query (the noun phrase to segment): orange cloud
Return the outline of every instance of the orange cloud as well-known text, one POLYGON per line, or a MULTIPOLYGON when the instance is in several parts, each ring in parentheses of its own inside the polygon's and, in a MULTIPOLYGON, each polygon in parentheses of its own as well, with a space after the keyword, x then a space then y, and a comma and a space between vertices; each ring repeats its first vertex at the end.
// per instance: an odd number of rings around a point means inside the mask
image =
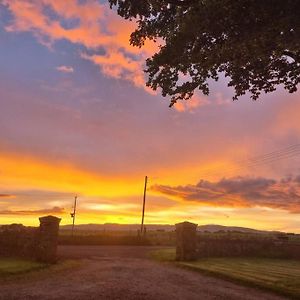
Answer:
POLYGON ((81 44, 87 48, 96 51, 100 48, 104 49, 105 55, 90 55, 82 52, 81 57, 99 65, 103 73, 108 76, 119 79, 123 79, 131 82, 136 86, 140 87, 144 86, 145 82, 143 70, 143 65, 145 58, 153 53, 157 47, 155 43, 149 42, 141 49, 133 47, 129 44, 129 39, 130 33, 135 29, 135 24, 124 20, 111 11, 109 7, 94 0, 88 0, 83 3, 79 3, 75 0, 58 1, 54 0, 0 0, 10 11, 14 17, 13 21, 5 27, 8 32, 32 32, 37 38, 39 42, 51 48, 55 41, 64 39, 76 44, 81 44), (73 25, 68 27, 62 25, 62 21, 74 21, 73 25), (47 9, 51 9, 54 13, 55 17, 51 16, 46 13, 47 9))
POLYGON ((209 100, 205 98, 201 97, 197 95, 194 95, 190 100, 184 101, 179 101, 174 105, 175 109, 179 112, 184 112, 189 111, 187 112, 192 112, 199 107, 205 106, 210 104, 209 100))
POLYGON ((60 215, 65 213, 65 209, 63 208, 58 207, 54 207, 50 209, 31 210, 18 210, 14 211, 10 210, 2 210, 0 211, 0 215, 23 215, 21 216, 28 215, 32 215, 51 214, 56 214, 60 215))
POLYGON ((133 82, 135 86, 140 87, 145 87, 145 82, 143 73, 141 72, 142 68, 142 63, 131 58, 118 51, 111 51, 104 55, 89 55, 82 53, 81 57, 88 60, 92 61, 94 64, 99 65, 103 73, 108 76, 118 79, 125 79, 133 82))
POLYGON ((0 198, 10 198, 14 197, 14 195, 8 194, 0 194, 0 198))
POLYGON ((97 23, 103 16, 103 7, 95 1, 88 1, 87 3, 79 5, 76 1, 66 1, 44 0, 40 1, 18 0, 1 1, 2 3, 7 6, 14 16, 14 20, 10 25, 6 26, 6 30, 10 32, 19 32, 26 31, 33 32, 40 42, 51 44, 56 40, 65 39, 69 40, 70 42, 83 44, 88 47, 98 47, 101 43, 98 38, 105 37, 105 35, 101 33, 100 28, 97 23), (75 18, 79 20, 79 25, 73 28, 65 28, 61 25, 60 20, 71 18, 75 18), (45 8, 50 8, 58 15, 57 19, 53 19, 45 13, 45 8))

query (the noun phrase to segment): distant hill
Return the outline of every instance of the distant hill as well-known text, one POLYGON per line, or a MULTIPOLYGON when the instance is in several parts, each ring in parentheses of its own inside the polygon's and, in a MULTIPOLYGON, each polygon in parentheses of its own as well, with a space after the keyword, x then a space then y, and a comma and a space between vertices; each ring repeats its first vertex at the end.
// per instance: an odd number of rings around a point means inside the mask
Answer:
POLYGON ((245 227, 231 226, 227 226, 210 224, 208 225, 204 225, 198 226, 198 231, 203 232, 218 232, 220 231, 233 232, 254 233, 258 234, 261 233, 279 233, 279 231, 266 231, 249 228, 245 227))
MULTIPOLYGON (((75 230, 82 231, 136 231, 140 229, 140 224, 125 224, 107 223, 104 224, 85 224, 75 225, 75 230)), ((197 231, 200 232, 211 232, 211 233, 220 231, 231 232, 236 231, 234 232, 253 233, 259 234, 262 233, 279 233, 279 231, 265 231, 259 230, 243 227, 208 224, 209 225, 202 225, 198 226, 197 231)), ((154 231, 175 231, 175 226, 173 225, 165 224, 146 224, 147 230, 154 231)), ((61 230, 70 230, 72 227, 72 225, 64 225, 60 226, 61 230)))
MULTIPOLYGON (((105 231, 103 230, 112 231, 136 231, 140 229, 141 225, 139 224, 124 224, 110 223, 107 223, 103 224, 85 224, 75 225, 75 229, 81 231, 79 230, 86 231, 105 231)), ((145 227, 146 225, 147 230, 157 230, 172 231, 176 228, 175 227, 174 225, 165 225, 155 224, 147 225, 146 223, 145 227)), ((61 230, 70 230, 72 227, 72 225, 64 225, 60 226, 61 230)))

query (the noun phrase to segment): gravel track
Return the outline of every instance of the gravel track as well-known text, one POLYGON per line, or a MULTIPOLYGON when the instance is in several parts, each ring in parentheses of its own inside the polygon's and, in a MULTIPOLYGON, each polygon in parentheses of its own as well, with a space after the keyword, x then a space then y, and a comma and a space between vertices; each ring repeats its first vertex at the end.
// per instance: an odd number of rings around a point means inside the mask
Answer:
POLYGON ((148 259, 147 254, 152 247, 94 246, 61 246, 59 250, 59 257, 80 260, 80 266, 54 272, 47 271, 35 272, 13 279, 0 281, 0 299, 6 300, 15 299, 58 299, 62 300, 66 299, 85 300, 91 299, 160 300, 176 299, 180 300, 238 299, 248 300, 273 299, 288 299, 268 292, 261 291, 254 288, 246 287, 224 280, 204 275, 191 271, 175 267, 165 263, 159 263, 148 259))

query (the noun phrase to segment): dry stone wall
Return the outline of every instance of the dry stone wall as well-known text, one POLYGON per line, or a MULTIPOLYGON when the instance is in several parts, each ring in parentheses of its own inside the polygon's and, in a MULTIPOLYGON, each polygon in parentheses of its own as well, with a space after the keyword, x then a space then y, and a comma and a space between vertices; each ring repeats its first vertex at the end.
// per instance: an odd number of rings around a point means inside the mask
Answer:
POLYGON ((199 236, 197 243, 197 255, 199 258, 204 257, 256 257, 275 258, 296 259, 300 259, 300 244, 295 243, 291 241, 279 241, 274 238, 270 237, 266 238, 257 237, 243 238, 235 238, 225 237, 221 238, 203 237, 199 236))
POLYGON ((57 245, 60 219, 53 216, 40 217, 40 227, 27 227, 20 224, 5 225, 0 227, 0 256, 9 256, 33 259, 47 263, 54 263, 57 259, 57 245))
POLYGON ((185 222, 176 224, 176 260, 187 261, 194 260, 198 258, 213 257, 258 257, 275 258, 296 259, 300 259, 300 244, 288 240, 279 240, 271 236, 261 237, 244 237, 229 237, 231 236, 222 237, 213 234, 205 236, 197 235, 197 225, 189 222, 185 222))
POLYGON ((13 224, 9 225, 5 225, 0 227, 0 256, 15 256, 19 257, 32 258, 34 257, 37 241, 37 235, 38 231, 37 228, 31 227, 26 227, 21 224, 13 224))

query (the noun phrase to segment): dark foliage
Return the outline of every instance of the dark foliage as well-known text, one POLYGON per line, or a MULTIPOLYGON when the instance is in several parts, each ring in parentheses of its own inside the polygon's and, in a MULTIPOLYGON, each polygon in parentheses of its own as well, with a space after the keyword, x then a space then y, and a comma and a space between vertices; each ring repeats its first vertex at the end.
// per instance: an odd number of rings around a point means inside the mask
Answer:
POLYGON ((162 95, 171 97, 171 106, 178 100, 185 100, 191 98, 197 88, 207 95, 209 91, 209 79, 218 80, 218 75, 223 72, 229 81, 228 86, 232 86, 235 90, 234 100, 249 91, 253 100, 258 98, 262 91, 267 93, 275 90, 278 85, 282 85, 289 93, 296 92, 300 77, 300 0, 149 0, 109 0, 111 7, 116 6, 119 15, 127 19, 137 19, 138 27, 136 31, 132 33, 130 41, 133 45, 142 47, 146 39, 162 41, 162 45, 157 53, 146 61, 146 73, 148 73, 148 86, 155 90, 161 87, 162 95))

